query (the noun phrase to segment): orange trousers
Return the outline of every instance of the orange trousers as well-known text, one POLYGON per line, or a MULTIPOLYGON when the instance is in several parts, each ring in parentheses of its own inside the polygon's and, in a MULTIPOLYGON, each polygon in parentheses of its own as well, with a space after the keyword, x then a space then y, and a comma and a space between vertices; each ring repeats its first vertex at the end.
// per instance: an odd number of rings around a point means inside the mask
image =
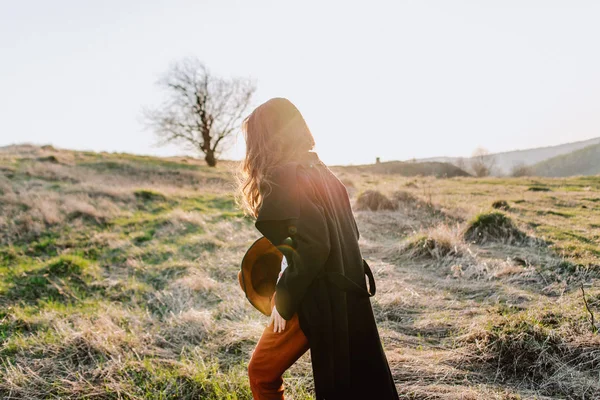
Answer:
MULTIPOLYGON (((250 385, 254 400, 284 400, 283 373, 299 358, 309 349, 308 340, 300 328, 297 313, 286 323, 285 329, 278 333, 273 332, 273 322, 265 328, 253 353, 248 366, 248 373, 250 385)), ((273 309, 275 296, 270 301, 273 309)))

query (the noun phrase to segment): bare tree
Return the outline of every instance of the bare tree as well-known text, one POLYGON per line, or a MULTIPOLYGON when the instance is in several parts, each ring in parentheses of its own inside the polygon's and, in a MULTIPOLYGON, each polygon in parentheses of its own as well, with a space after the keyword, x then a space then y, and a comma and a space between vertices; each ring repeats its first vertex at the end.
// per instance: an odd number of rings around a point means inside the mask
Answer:
POLYGON ((145 124, 154 131, 161 145, 172 143, 203 153, 208 166, 216 166, 217 159, 230 141, 229 139, 239 126, 243 117, 248 111, 252 96, 256 89, 255 84, 248 79, 237 78, 227 79, 213 75, 202 62, 195 58, 186 58, 172 65, 157 84, 164 89, 167 95, 166 101, 160 107, 143 110, 145 124))
POLYGON ((471 159, 471 168, 477 177, 483 177, 491 175, 495 167, 496 161, 494 156, 490 154, 488 150, 482 147, 478 147, 473 153, 471 159))
POLYGON ((532 167, 527 165, 523 162, 519 162, 514 165, 511 169, 510 175, 513 177, 518 177, 531 176, 535 175, 532 167))

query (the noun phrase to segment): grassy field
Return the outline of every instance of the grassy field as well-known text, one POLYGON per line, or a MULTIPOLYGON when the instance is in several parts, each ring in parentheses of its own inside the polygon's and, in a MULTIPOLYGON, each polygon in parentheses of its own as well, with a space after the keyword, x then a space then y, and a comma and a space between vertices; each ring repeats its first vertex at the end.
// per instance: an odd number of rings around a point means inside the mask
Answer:
MULTIPOLYGON (((251 399, 246 374, 247 360, 267 321, 245 299, 236 279, 240 261, 247 248, 260 234, 235 205, 232 161, 211 169, 194 159, 164 159, 118 154, 66 151, 50 147, 16 146, 0 149, 0 398, 9 399, 76 398, 125 399, 251 399)), ((600 280, 600 176, 559 179, 535 178, 437 178, 370 174, 344 167, 330 167, 347 186, 354 205, 363 190, 379 190, 399 206, 389 211, 354 211, 361 234, 361 250, 376 274, 377 294, 372 301, 386 352, 402 399, 600 399, 600 280)), ((285 374, 289 399, 312 399, 310 361, 308 353, 285 374)))

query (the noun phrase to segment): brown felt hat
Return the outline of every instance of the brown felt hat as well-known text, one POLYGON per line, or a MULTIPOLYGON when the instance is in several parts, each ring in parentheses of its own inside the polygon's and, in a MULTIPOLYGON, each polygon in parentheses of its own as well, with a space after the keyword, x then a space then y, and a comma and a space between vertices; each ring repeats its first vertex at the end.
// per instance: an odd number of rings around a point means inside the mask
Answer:
POLYGON ((277 279, 280 271, 283 255, 280 250, 269 241, 266 237, 262 236, 253 243, 246 252, 242 260, 238 277, 240 285, 250 303, 263 314, 270 316, 271 312, 271 298, 275 292, 277 279))

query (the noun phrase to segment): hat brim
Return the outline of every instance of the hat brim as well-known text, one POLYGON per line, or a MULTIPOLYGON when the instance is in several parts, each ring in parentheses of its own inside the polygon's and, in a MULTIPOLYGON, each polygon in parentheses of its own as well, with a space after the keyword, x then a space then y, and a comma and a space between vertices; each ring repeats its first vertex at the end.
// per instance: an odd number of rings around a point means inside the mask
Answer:
POLYGON ((240 285, 250 303, 258 310, 267 316, 271 316, 271 298, 275 292, 278 275, 281 269, 281 264, 283 255, 266 237, 262 236, 255 241, 247 250, 242 260, 238 278, 240 285))

